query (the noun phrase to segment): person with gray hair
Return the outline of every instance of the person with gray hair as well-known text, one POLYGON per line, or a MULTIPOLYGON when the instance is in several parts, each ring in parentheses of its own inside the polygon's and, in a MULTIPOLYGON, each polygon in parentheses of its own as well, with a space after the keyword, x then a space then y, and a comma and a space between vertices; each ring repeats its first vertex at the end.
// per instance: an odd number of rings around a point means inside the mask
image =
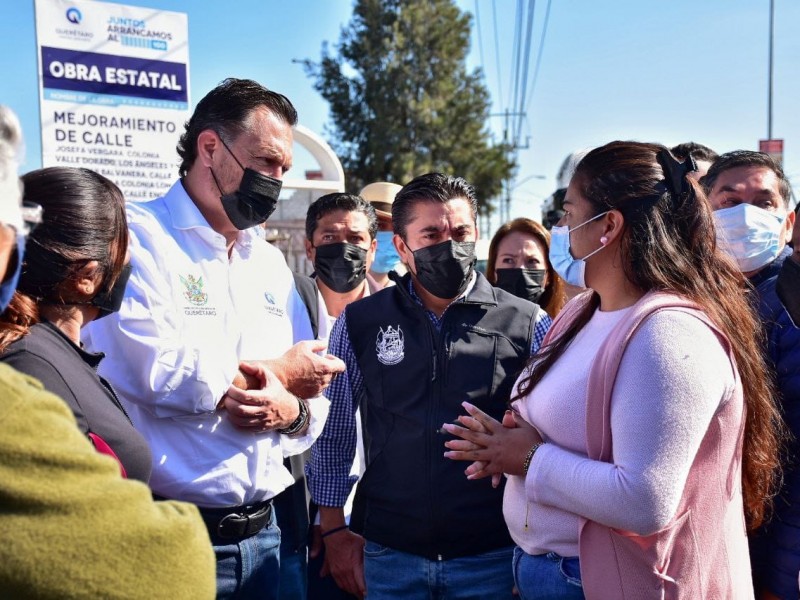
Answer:
MULTIPOLYGON (((72 411, 64 401, 43 388, 40 382, 0 363, 0 538, 0 589, 4 598, 152 598, 154 593, 164 597, 192 600, 214 598, 215 588, 213 551, 196 506, 180 502, 155 502, 146 484, 122 478, 118 463, 97 451, 78 427, 72 411)), ((22 210, 20 184, 17 175, 17 151, 22 139, 17 117, 6 107, 0 106, 0 297, 0 309, 4 310, 12 297, 24 255, 25 236, 37 212, 35 205, 22 210)))

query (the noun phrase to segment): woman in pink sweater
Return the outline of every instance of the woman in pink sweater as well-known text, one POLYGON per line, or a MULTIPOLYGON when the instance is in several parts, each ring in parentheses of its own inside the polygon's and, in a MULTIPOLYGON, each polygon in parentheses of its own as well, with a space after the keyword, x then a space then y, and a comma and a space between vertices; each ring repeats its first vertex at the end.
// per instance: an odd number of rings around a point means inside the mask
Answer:
POLYGON ((474 461, 465 471, 470 479, 507 474, 504 512, 516 549, 513 570, 522 600, 574 598, 752 598, 746 530, 762 523, 774 486, 781 427, 757 341, 759 328, 743 291, 744 282, 736 266, 717 252, 711 211, 697 184, 686 174, 695 168, 691 159, 679 164, 663 146, 630 142, 614 142, 590 152, 579 165, 566 194, 563 220, 552 230, 551 261, 566 282, 589 289, 563 309, 539 352, 517 382, 512 408, 501 425, 465 402, 469 415, 443 428, 461 438, 446 442, 450 459, 474 461))

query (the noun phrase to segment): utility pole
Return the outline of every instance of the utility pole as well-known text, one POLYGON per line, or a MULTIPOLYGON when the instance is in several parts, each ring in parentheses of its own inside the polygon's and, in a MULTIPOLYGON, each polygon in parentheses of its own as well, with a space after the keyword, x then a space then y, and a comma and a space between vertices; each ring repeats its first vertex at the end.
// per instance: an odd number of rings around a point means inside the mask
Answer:
POLYGON ((772 117, 773 95, 773 48, 774 26, 774 0, 770 0, 769 29, 769 42, 768 65, 768 127, 767 140, 772 140, 772 117))
MULTIPOLYGON (((527 140, 525 146, 518 145, 517 140, 509 138, 510 117, 525 117, 527 112, 512 112, 507 109, 500 113, 490 113, 490 117, 504 117, 503 141, 509 148, 508 153, 516 155, 517 150, 528 148, 528 144, 527 140)), ((498 202, 498 213, 500 224, 504 223, 510 219, 511 193, 511 180, 509 179, 504 182, 503 190, 498 202)))

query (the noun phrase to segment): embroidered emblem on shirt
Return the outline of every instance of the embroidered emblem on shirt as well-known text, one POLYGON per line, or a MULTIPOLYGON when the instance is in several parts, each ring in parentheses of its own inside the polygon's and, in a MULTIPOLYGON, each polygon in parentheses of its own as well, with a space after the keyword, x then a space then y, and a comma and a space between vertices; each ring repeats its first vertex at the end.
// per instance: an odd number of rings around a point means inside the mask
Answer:
POLYGON ((286 315, 286 310, 282 306, 277 304, 276 297, 272 293, 267 291, 268 292, 264 292, 263 296, 266 302, 263 306, 264 310, 270 315, 277 317, 282 318, 286 315))
POLYGON ((381 327, 376 342, 377 357, 380 362, 386 365, 395 365, 404 359, 404 335, 398 324, 397 330, 388 325, 385 332, 381 327))
POLYGON ((196 306, 204 306, 208 300, 208 294, 203 291, 203 281, 202 276, 197 280, 193 275, 189 275, 185 278, 179 275, 180 279, 186 290, 183 295, 190 303, 196 306))

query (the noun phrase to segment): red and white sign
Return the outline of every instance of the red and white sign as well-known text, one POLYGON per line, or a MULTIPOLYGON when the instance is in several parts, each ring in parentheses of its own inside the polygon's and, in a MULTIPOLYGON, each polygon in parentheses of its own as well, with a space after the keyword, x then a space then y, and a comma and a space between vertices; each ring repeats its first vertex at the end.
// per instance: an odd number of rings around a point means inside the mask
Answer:
POLYGON ((781 165, 783 158, 783 147, 784 139, 771 139, 769 140, 759 140, 759 151, 768 154, 777 162, 781 165))

